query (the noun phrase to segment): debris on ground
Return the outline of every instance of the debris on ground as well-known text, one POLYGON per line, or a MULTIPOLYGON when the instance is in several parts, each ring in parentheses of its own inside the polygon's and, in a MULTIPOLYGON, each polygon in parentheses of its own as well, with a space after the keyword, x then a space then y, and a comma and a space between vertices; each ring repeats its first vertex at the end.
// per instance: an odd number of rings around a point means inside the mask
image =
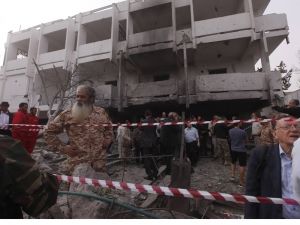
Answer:
MULTIPOLYGON (((185 214, 169 210, 168 207, 168 201, 171 197, 157 195, 145 193, 137 193, 119 190, 115 190, 101 193, 92 187, 94 194, 112 199, 146 211, 160 218, 197 218, 208 219, 227 218, 238 219, 243 218, 243 205, 229 202, 213 201, 202 199, 190 199, 190 214, 185 214)), ((40 218, 148 218, 130 210, 111 204, 95 202, 90 199, 80 199, 76 196, 70 197, 64 195, 60 195, 56 205, 47 212, 40 216, 40 218), (74 211, 74 207, 70 211, 70 199, 73 199, 75 206, 78 207, 78 211, 74 211), (86 205, 85 210, 80 209, 82 205, 86 205), (96 211, 91 210, 95 207, 96 211)), ((230 166, 224 166, 219 162, 208 157, 204 157, 199 159, 197 166, 193 167, 194 171, 191 175, 191 189, 213 192, 219 192, 231 194, 235 193, 244 194, 244 188, 238 186, 238 177, 233 181, 230 180, 230 166)), ((144 179, 146 175, 145 170, 142 164, 138 164, 133 160, 119 160, 115 153, 110 155, 108 171, 109 176, 101 178, 116 181, 122 181, 135 184, 144 184, 162 186, 168 187, 171 182, 171 176, 165 174, 165 165, 158 164, 160 173, 157 180, 153 181, 149 181, 144 179)), ((40 138, 32 155, 37 162, 41 169, 53 173, 62 174, 62 169, 65 162, 66 156, 49 151, 41 138, 40 138)), ((86 188, 71 184, 61 183, 60 191, 68 191, 71 186, 75 186, 72 191, 85 192, 88 188, 91 192, 91 187, 86 188)), ((87 177, 92 174, 88 173, 87 177)))

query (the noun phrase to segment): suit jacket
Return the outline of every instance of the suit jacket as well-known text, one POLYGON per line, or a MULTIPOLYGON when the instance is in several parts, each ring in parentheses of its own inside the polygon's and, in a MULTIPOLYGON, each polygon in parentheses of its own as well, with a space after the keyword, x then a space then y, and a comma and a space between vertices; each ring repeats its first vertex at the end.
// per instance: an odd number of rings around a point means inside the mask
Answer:
MULTIPOLYGON (((143 126, 145 127, 141 127, 141 129, 140 146, 142 148, 152 148, 156 147, 157 142, 156 127, 154 126, 143 126)), ((142 119, 142 123, 155 123, 155 120, 151 117, 150 117, 143 120, 142 119)))
MULTIPOLYGON (((279 145, 277 144, 275 145, 269 145, 265 157, 265 162, 261 169, 257 170, 263 158, 265 147, 261 146, 253 149, 248 164, 247 176, 246 185, 246 195, 271 197, 278 198, 282 198, 281 171, 281 160, 279 150, 279 145)), ((282 218, 282 205, 269 204, 247 203, 245 206, 245 218, 256 218, 261 219, 265 218, 280 219, 282 218)))
MULTIPOLYGON (((175 152, 180 149, 181 140, 182 130, 181 126, 173 125, 168 125, 166 126, 162 126, 160 132, 160 141, 163 145, 165 147, 171 148, 175 152)), ((168 118, 163 121, 164 122, 176 122, 168 118)))

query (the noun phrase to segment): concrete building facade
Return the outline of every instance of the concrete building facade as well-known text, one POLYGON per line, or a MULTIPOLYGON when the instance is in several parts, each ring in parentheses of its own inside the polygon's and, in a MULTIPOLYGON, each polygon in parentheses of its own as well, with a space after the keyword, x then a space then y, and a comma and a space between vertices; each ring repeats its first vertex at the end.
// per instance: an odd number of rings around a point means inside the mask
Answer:
POLYGON ((35 59, 40 71, 45 75, 44 81, 51 94, 55 93, 59 87, 58 83, 68 71, 78 70, 79 79, 88 79, 97 91, 97 103, 114 111, 138 112, 150 107, 155 111, 178 111, 187 107, 198 114, 208 115, 225 112, 235 115, 267 105, 277 96, 283 97, 280 80, 280 74, 270 70, 269 56, 281 42, 288 38, 288 26, 286 14, 263 14, 270 0, 228 0, 224 1, 212 0, 129 0, 115 4, 76 15, 67 19, 54 21, 25 30, 8 34, 4 63, 0 73, 0 100, 10 101, 13 110, 17 110, 17 105, 22 101, 28 101, 30 105, 39 106, 43 111, 47 108, 41 80, 33 63, 35 59), (255 72, 255 63, 261 59, 263 72, 255 72))

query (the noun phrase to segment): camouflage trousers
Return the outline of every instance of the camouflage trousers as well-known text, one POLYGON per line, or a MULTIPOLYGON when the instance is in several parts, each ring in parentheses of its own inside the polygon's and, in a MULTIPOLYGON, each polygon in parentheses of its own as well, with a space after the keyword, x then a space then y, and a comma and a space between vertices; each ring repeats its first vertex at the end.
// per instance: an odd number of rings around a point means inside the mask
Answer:
POLYGON ((214 158, 220 158, 224 164, 229 164, 231 160, 230 159, 230 151, 227 139, 217 138, 216 139, 216 145, 214 158))

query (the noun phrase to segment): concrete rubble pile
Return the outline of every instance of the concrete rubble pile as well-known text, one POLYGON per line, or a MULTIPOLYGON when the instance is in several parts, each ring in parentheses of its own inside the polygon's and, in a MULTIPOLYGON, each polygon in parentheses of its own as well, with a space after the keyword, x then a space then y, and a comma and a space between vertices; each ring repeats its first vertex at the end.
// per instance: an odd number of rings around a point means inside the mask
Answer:
MULTIPOLYGON (((169 197, 156 195, 145 193, 137 193, 112 189, 97 188, 85 185, 61 183, 60 191, 66 191, 84 193, 88 193, 106 198, 142 209, 154 215, 159 218, 243 218, 243 209, 241 205, 234 204, 230 204, 226 202, 216 202, 200 199, 191 199, 189 205, 190 211, 189 215, 182 213, 173 211, 169 209, 168 204, 169 197)), ((134 218, 148 218, 144 216, 119 206, 113 203, 111 204, 79 196, 75 196, 59 195, 57 204, 45 213, 40 216, 40 218, 134 218)), ((164 186, 169 186, 171 182, 171 177, 164 174, 165 165, 160 167, 160 176, 158 180, 152 182, 144 179, 145 173, 143 166, 135 163, 118 161, 120 163, 111 163, 108 172, 109 176, 105 173, 98 173, 94 171, 86 164, 82 164, 74 170, 73 176, 81 176, 86 175, 83 177, 105 180, 122 181, 130 183, 164 186)), ((202 158, 199 162, 194 172, 191 176, 191 187, 194 189, 212 191, 217 191, 225 193, 242 193, 243 191, 235 183, 229 182, 229 167, 224 170, 224 166, 208 158, 202 158)), ((54 174, 64 174, 63 169, 66 157, 62 155, 49 151, 41 138, 40 138, 32 155, 41 169, 54 174)))

